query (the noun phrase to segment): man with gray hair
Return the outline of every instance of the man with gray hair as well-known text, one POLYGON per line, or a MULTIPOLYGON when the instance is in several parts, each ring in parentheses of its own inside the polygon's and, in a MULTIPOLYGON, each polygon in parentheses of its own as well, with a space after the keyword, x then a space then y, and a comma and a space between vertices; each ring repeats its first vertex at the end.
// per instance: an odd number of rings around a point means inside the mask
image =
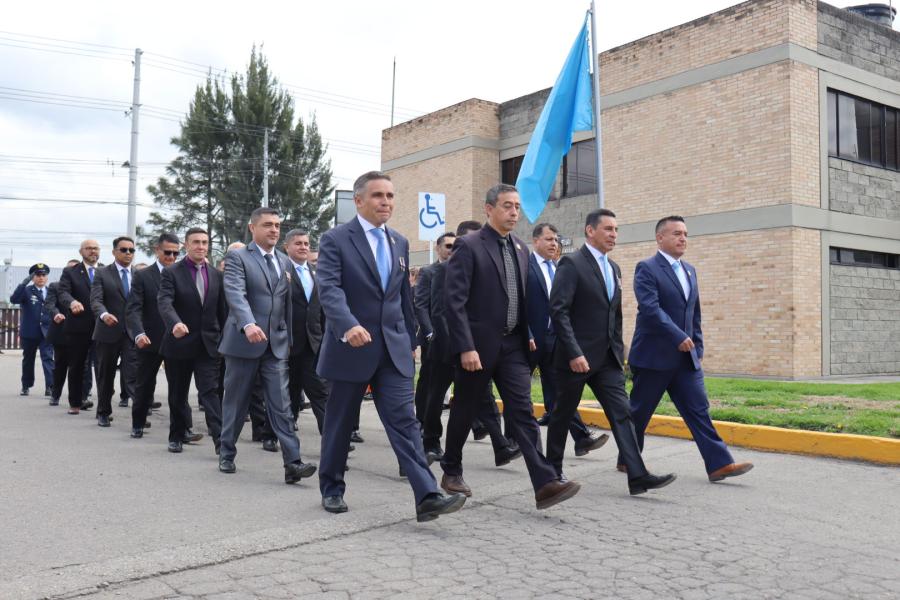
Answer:
POLYGON ((493 380, 504 401, 504 410, 513 426, 512 430, 528 469, 535 495, 536 508, 544 509, 573 497, 580 489, 580 483, 562 479, 542 452, 539 426, 534 418, 531 400, 531 372, 528 361, 529 340, 525 302, 528 251, 523 241, 511 234, 521 214, 521 202, 516 187, 500 183, 487 192, 485 203, 487 225, 477 232, 458 238, 446 269, 446 317, 450 338, 450 353, 459 357, 455 378, 455 391, 448 421, 445 452, 441 463, 444 473, 441 483, 443 490, 471 495, 471 490, 463 478, 462 449, 485 392, 493 380))
POLYGON ((291 342, 291 270, 286 257, 276 251, 281 221, 278 211, 263 206, 252 212, 249 227, 254 239, 247 247, 230 251, 225 257, 224 290, 229 312, 219 349, 224 356, 226 363, 219 470, 225 473, 235 473, 236 443, 247 413, 251 386, 259 372, 271 426, 281 444, 285 473, 285 483, 295 483, 315 473, 316 465, 301 461, 300 445, 291 423, 288 389, 287 364, 291 342))

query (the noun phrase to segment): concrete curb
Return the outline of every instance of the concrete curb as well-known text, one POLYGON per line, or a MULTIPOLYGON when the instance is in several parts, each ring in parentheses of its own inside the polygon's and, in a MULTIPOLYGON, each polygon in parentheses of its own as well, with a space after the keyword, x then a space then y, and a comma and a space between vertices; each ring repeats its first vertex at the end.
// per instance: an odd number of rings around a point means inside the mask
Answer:
MULTIPOLYGON (((713 421, 718 433, 727 444, 761 450, 794 453, 817 456, 866 461, 888 465, 900 465, 900 439, 788 429, 768 426, 743 424, 723 421, 713 421)), ((686 439, 693 439, 690 432, 680 417, 653 415, 647 430, 647 434, 686 439)), ((601 408, 580 407, 579 412, 585 423, 606 429, 610 428, 608 419, 601 408)), ((544 414, 544 406, 536 404, 534 410, 537 418, 544 414)))

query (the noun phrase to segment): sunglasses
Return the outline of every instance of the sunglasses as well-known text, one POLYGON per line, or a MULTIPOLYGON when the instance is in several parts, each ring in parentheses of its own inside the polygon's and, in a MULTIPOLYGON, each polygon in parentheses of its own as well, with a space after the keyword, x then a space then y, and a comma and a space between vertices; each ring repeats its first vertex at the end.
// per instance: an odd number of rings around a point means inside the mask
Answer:
POLYGON ((442 246, 446 249, 451 249, 453 248, 453 244, 445 244, 442 246))
POLYGON ((136 250, 135 248, 120 248, 116 251, 123 253, 130 254, 134 254, 136 250))
POLYGON ((173 257, 177 257, 180 253, 180 251, 178 250, 164 250, 162 251, 165 256, 173 257))

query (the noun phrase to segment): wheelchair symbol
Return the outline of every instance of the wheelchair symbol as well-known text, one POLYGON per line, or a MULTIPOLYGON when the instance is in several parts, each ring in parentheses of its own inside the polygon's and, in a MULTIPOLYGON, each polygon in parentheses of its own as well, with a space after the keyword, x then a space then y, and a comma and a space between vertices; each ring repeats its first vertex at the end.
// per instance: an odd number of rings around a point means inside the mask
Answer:
POLYGON ((433 228, 439 225, 443 225, 445 222, 441 217, 439 212, 432 207, 430 203, 431 198, 430 194, 425 194, 425 200, 426 204, 425 208, 421 209, 419 215, 419 219, 422 226, 429 229, 433 228), (431 224, 427 223, 425 219, 426 214, 435 218, 429 220, 431 224))

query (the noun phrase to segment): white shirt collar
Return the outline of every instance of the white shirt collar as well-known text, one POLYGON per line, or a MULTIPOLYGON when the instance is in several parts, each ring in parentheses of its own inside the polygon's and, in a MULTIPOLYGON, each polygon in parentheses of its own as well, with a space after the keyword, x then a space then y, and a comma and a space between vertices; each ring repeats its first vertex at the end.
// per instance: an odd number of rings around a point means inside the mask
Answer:
POLYGON ((360 214, 356 214, 359 222, 363 228, 364 232, 367 233, 374 229, 380 229, 385 230, 384 226, 379 227, 371 223, 364 218, 360 214))
POLYGON ((126 267, 122 265, 116 261, 115 263, 117 270, 121 273, 122 270, 127 270, 130 275, 131 271, 131 267, 130 265, 126 267))
POLYGON ((670 266, 674 264, 675 262, 679 262, 680 264, 680 260, 675 258, 661 250, 658 250, 658 253, 662 255, 667 261, 670 265, 670 266))
POLYGON ((164 270, 165 267, 157 260, 156 263, 155 263, 160 273, 164 270))
POLYGON ((307 268, 308 270, 308 261, 301 264, 301 263, 296 262, 292 259, 290 259, 295 269, 300 268, 307 268))
POLYGON ((585 245, 596 260, 600 260, 604 257, 606 257, 606 255, 588 243, 585 243, 585 245))

